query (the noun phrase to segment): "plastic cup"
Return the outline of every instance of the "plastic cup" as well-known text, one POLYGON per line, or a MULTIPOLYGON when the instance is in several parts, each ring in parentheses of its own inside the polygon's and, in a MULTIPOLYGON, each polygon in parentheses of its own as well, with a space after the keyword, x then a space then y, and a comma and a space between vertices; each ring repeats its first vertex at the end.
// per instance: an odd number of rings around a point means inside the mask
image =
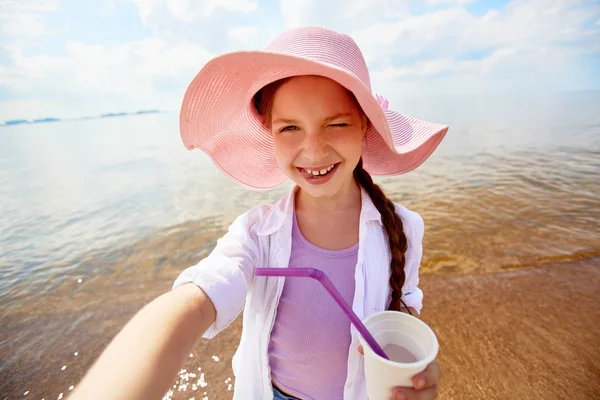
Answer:
POLYGON ((399 386, 412 387, 412 377, 421 372, 436 358, 438 351, 438 340, 430 327, 419 319, 408 314, 394 311, 383 311, 369 316, 362 321, 366 327, 391 360, 387 360, 375 353, 364 339, 359 334, 359 339, 364 350, 365 375, 367 388, 367 395, 369 400, 389 400, 393 389, 399 386))

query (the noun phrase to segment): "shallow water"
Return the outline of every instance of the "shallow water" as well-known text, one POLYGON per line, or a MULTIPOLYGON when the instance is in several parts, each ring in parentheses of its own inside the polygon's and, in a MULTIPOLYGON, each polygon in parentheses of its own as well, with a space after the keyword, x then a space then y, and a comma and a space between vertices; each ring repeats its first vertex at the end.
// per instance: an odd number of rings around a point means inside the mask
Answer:
MULTIPOLYGON (((265 192, 248 192, 225 178, 201 151, 187 152, 179 140, 177 114, 160 114, 133 117, 54 123, 0 128, 0 294, 2 310, 0 322, 0 374, 12 380, 22 368, 36 369, 39 376, 47 376, 49 347, 62 344, 65 356, 90 345, 79 337, 100 332, 112 332, 139 306, 167 288, 179 271, 207 254, 233 218, 254 205, 278 200, 292 185, 265 192), (37 360, 37 364, 22 364, 23 358, 37 360)), ((450 132, 435 154, 420 168, 402 177, 377 179, 391 198, 420 213, 426 222, 422 273, 483 273, 537 265, 545 262, 584 259, 600 255, 600 92, 584 92, 521 97, 496 96, 414 99, 393 107, 417 117, 450 124, 450 132)), ((0 378, 0 394, 4 395, 3 384, 0 378)))

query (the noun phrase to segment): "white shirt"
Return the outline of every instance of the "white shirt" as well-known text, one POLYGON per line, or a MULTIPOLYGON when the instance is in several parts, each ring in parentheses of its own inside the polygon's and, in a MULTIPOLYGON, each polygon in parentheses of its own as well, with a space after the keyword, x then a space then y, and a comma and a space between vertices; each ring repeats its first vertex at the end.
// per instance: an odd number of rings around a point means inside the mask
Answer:
MULTIPOLYGON (((208 296, 216 308, 216 320, 204 334, 204 338, 210 339, 231 324, 243 309, 243 328, 239 346, 233 358, 232 366, 235 379, 234 399, 272 400, 273 396, 268 351, 270 336, 283 287, 285 278, 254 276, 254 267, 288 267, 290 257, 294 207, 294 190, 274 205, 265 205, 254 208, 236 219, 208 257, 183 272, 174 282, 173 289, 187 282, 195 282, 208 296)), ((358 260, 355 272, 355 291, 352 309, 362 320, 373 313, 386 310, 391 298, 389 284, 391 259, 388 240, 378 211, 363 188, 361 192, 362 203, 359 226, 359 245, 358 260)), ((396 211, 402 220, 408 243, 405 268, 406 279, 403 288, 403 299, 406 305, 420 312, 422 305, 423 294, 417 286, 419 281, 418 271, 422 256, 423 219, 417 214, 396 203, 396 211)), ((357 329, 351 327, 352 338, 348 356, 347 377, 344 392, 344 400, 363 400, 367 398, 363 361, 363 357, 358 351, 359 342, 357 329)))

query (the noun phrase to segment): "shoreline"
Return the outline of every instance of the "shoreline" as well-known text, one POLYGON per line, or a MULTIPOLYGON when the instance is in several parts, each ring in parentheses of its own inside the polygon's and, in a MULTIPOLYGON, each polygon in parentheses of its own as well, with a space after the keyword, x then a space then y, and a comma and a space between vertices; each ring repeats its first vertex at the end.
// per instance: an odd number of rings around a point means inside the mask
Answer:
MULTIPOLYGON (((537 266, 498 272, 469 274, 422 273, 420 286, 425 293, 425 305, 421 318, 435 331, 440 343, 439 360, 442 366, 440 399, 568 398, 591 399, 600 397, 600 344, 600 296, 596 295, 600 284, 600 256, 583 260, 559 263, 548 263, 537 266)), ((47 303, 36 308, 4 315, 0 334, 5 337, 16 337, 15 342, 0 347, 0 399, 22 398, 27 390, 29 398, 56 399, 62 392, 66 398, 70 385, 75 385, 107 344, 136 311, 152 299, 171 288, 172 278, 156 281, 141 281, 99 289, 91 280, 88 287, 48 297, 47 303), (56 333, 48 336, 36 334, 39 326, 56 333), (15 350, 24 348, 24 352, 16 354, 15 350)), ((238 344, 242 321, 239 317, 232 325, 211 341, 202 340, 198 343, 173 388, 172 399, 204 398, 205 394, 210 399, 231 399, 233 379, 231 371, 231 358, 238 344)))

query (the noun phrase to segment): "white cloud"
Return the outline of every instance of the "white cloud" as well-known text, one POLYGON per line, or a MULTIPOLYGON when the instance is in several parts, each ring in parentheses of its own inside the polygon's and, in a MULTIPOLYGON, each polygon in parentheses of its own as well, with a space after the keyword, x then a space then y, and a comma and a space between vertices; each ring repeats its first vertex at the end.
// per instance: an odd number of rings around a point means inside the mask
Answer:
POLYGON ((489 74, 504 63, 509 63, 512 69, 523 64, 518 61, 525 61, 525 55, 517 49, 513 47, 504 47, 494 50, 489 56, 476 60, 463 60, 456 63, 454 67, 456 71, 482 75, 489 74))
MULTIPOLYGON (((199 69, 213 55, 196 44, 187 42, 175 44, 170 44, 160 38, 150 38, 110 47, 106 47, 78 42, 68 42, 65 56, 50 56, 44 55, 24 56, 18 47, 12 47, 13 66, 9 68, 4 67, 0 69, 0 83, 14 93, 18 93, 20 97, 37 99, 30 107, 22 107, 19 111, 14 108, 0 110, 0 119, 7 119, 9 112, 18 114, 19 118, 49 114, 42 109, 52 103, 77 104, 79 108, 87 101, 108 111, 135 111, 141 108, 151 108, 172 109, 176 108, 185 86, 199 69)), ((56 117, 72 117, 70 110, 65 107, 56 117)), ((50 109, 57 110, 52 105, 50 109)))
POLYGON ((153 17, 156 18, 166 11, 177 20, 188 22, 204 19, 211 17, 215 11, 219 9, 234 12, 248 13, 257 10, 258 5, 257 0, 127 0, 135 4, 138 8, 141 18, 145 23, 149 23, 153 17))
POLYGON ((152 94, 154 90, 153 82, 157 79, 166 79, 176 77, 183 72, 195 71, 201 65, 207 61, 211 55, 204 49, 192 43, 182 43, 175 45, 169 45, 162 39, 150 38, 111 47, 106 47, 78 42, 69 42, 66 46, 66 55, 57 57, 42 55, 26 57, 18 52, 13 54, 15 65, 11 70, 11 80, 0 83, 12 86, 19 94, 32 93, 45 88, 62 87, 62 93, 88 91, 92 93, 131 96, 141 96, 152 94))
MULTIPOLYGON (((258 29, 252 26, 231 29, 210 15, 216 10, 246 13, 256 8, 256 2, 248 0, 233 0, 223 3, 213 0, 198 2, 182 0, 132 0, 147 23, 155 27, 155 34, 143 39, 111 45, 86 43, 81 41, 70 41, 63 44, 60 54, 35 53, 25 52, 27 42, 14 37, 17 28, 10 28, 8 39, 2 44, 1 55, 10 62, 0 64, 0 86, 11 95, 12 100, 0 102, 0 120, 16 118, 32 118, 41 116, 72 117, 79 115, 154 108, 165 109, 177 109, 187 84, 205 63, 215 54, 206 48, 220 40, 224 43, 217 47, 226 48, 227 40, 247 47, 258 29), (190 23, 194 19, 206 19, 205 24, 190 23)), ((32 29, 33 23, 24 31, 30 38, 34 34, 48 33, 43 13, 57 10, 57 3, 49 1, 11 2, 10 7, 4 7, 11 19, 36 17, 37 33, 32 29)), ((113 2, 106 5, 114 12, 116 8, 113 2)))
POLYGON ((470 3, 472 3, 478 0, 426 0, 425 3, 431 5, 457 5, 461 6, 466 5, 470 3))
POLYGON ((419 62, 410 66, 396 68, 389 66, 384 68, 379 71, 380 78, 393 79, 402 77, 425 76, 437 75, 454 67, 453 60, 446 58, 438 59, 419 62))
POLYGON ((474 16, 463 7, 451 7, 419 15, 415 15, 393 21, 384 21, 353 30, 351 34, 363 51, 372 71, 374 88, 402 87, 405 93, 426 93, 472 91, 502 91, 508 88, 517 89, 527 83, 528 88, 533 81, 538 89, 561 87, 557 79, 568 81, 574 69, 573 64, 581 54, 600 52, 600 31, 596 29, 585 29, 581 26, 591 18, 590 11, 598 13, 598 6, 592 9, 583 7, 576 1, 516 0, 507 5, 506 10, 491 10, 481 17, 474 16), (463 82, 462 86, 450 84, 450 81, 463 82))
MULTIPOLYGON (((600 12, 598 7, 582 7, 586 0, 514 0, 507 5, 505 11, 492 10, 480 17, 474 16, 461 6, 471 2, 470 0, 427 0, 429 4, 451 6, 414 16, 409 12, 416 1, 360 0, 352 2, 350 7, 344 7, 345 1, 331 0, 324 6, 321 1, 313 0, 301 2, 293 0, 280 0, 282 13, 288 26, 309 25, 321 25, 342 30, 352 35, 366 53, 376 62, 391 56, 419 56, 431 48, 455 55, 478 49, 490 49, 524 43, 564 44, 577 42, 585 34, 579 25, 600 12)), ((598 29, 591 33, 594 39, 598 39, 598 29)))
POLYGON ((58 7, 57 1, 53 0, 26 0, 20 1, 10 0, 0 1, 0 37, 9 38, 19 37, 23 36, 28 37, 37 37, 49 34, 50 32, 43 20, 45 13, 55 11, 58 7))
POLYGON ((235 42, 245 46, 250 46, 255 43, 259 33, 259 28, 256 26, 241 26, 236 28, 231 29, 228 33, 228 38, 235 42))
POLYGON ((433 46, 439 51, 456 54, 466 53, 473 50, 492 49, 499 46, 542 44, 562 45, 577 42, 583 33, 579 25, 590 17, 585 11, 577 8, 565 7, 553 14, 539 4, 539 8, 532 7, 530 2, 518 7, 514 6, 509 8, 506 13, 492 11, 481 17, 476 17, 461 8, 451 8, 391 22, 382 22, 353 32, 353 37, 375 58, 393 55, 407 56, 421 53, 433 46))
POLYGON ((421 61, 414 63, 409 66, 394 68, 396 67, 388 66, 376 71, 375 74, 379 79, 390 80, 401 78, 413 79, 417 78, 437 76, 446 73, 451 73, 455 76, 459 74, 465 74, 481 76, 490 74, 494 72, 499 68, 504 68, 502 63, 509 63, 512 69, 517 69, 541 56, 551 56, 542 54, 546 51, 539 49, 535 53, 525 54, 512 47, 506 47, 497 49, 487 56, 476 60, 461 60, 457 61, 450 58, 443 58, 421 61))
POLYGON ((412 1, 384 0, 354 0, 350 2, 343 0, 331 0, 327 1, 313 0, 280 0, 281 11, 288 28, 307 25, 315 25, 326 26, 347 33, 354 29, 363 27, 384 19, 405 17, 410 15, 410 9, 412 1))
POLYGON ((257 31, 265 31, 272 20, 260 20, 257 0, 120 0, 118 1, 133 3, 137 8, 143 24, 153 29, 156 37, 164 38, 173 44, 182 41, 194 42, 214 52, 221 52, 230 48, 251 47, 253 39, 257 37, 257 33, 252 32, 249 27, 257 31), (244 38, 240 36, 245 30, 253 35, 244 38), (248 17, 252 16, 251 22, 237 22, 248 17))
POLYGON ((7 37, 21 36, 40 37, 50 32, 42 21, 40 17, 33 14, 25 13, 20 13, 9 18, 0 17, 0 35, 7 37))
POLYGON ((303 1, 291 0, 281 0, 281 10, 286 23, 287 27, 294 27, 307 24, 307 20, 316 21, 311 24, 318 24, 318 18, 320 14, 314 12, 318 9, 318 4, 331 4, 336 2, 332 0, 326 3, 319 0, 307 0, 303 1))
POLYGON ((58 0, 4 0, 0 5, 0 9, 4 12, 48 12, 55 11, 58 7, 58 0))

